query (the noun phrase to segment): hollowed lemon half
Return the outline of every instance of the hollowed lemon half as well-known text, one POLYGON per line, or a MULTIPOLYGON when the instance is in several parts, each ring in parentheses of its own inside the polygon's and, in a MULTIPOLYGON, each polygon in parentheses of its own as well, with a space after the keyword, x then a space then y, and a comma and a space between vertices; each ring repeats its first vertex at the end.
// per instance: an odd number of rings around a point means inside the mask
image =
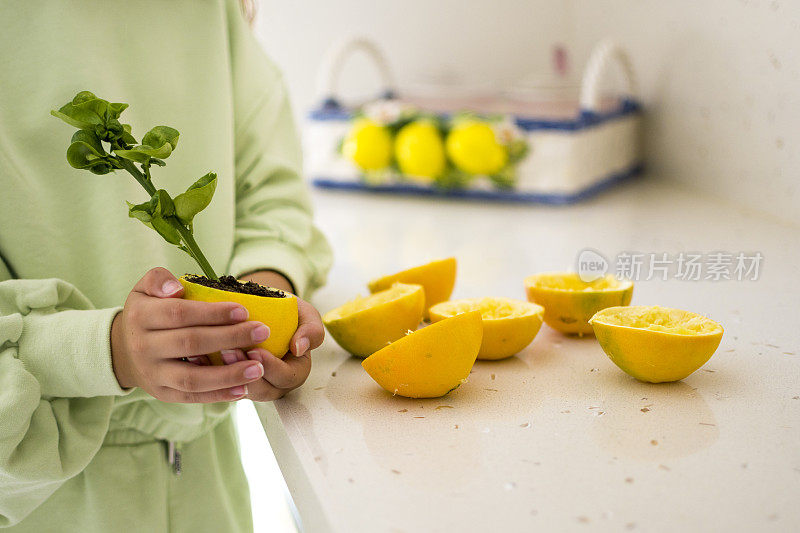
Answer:
POLYGON ((454 257, 432 261, 426 264, 372 280, 368 284, 369 290, 373 293, 387 289, 397 282, 422 285, 425 292, 425 310, 424 319, 429 317, 428 310, 431 306, 449 299, 454 287, 456 274, 456 261, 454 257))
POLYGON ((483 328, 480 312, 472 311, 442 320, 405 336, 376 352, 361 362, 363 368, 384 389, 393 394, 413 398, 433 398, 445 395, 466 380, 478 354, 481 344, 483 328))
POLYGON ((544 307, 544 321, 551 327, 563 333, 583 335, 594 332, 588 321, 597 312, 608 307, 629 305, 633 291, 633 282, 617 279, 611 274, 590 282, 584 282, 575 272, 547 272, 529 276, 524 282, 528 300, 544 307))
POLYGON ((532 342, 541 327, 544 313, 544 308, 536 304, 501 297, 486 297, 482 298, 455 300, 437 304, 430 309, 430 318, 433 323, 470 311, 477 311, 481 313, 483 324, 483 338, 477 358, 484 360, 493 360, 507 358, 519 352, 532 342))
POLYGON ((723 333, 723 327, 713 320, 692 312, 656 306, 626 306, 607 308, 597 313, 590 321, 598 341, 607 355, 619 368, 639 380, 653 383, 677 381, 686 378, 709 360, 719 346, 723 333))
POLYGON ((341 347, 357 357, 366 357, 405 335, 408 330, 415 330, 422 320, 425 298, 422 286, 396 283, 390 288, 365 298, 358 298, 326 313, 323 317, 323 323, 331 335, 341 347))
MULTIPOLYGON (((289 350, 289 343, 298 326, 298 310, 296 297, 279 289, 269 288, 271 290, 284 294, 284 297, 269 297, 233 292, 208 287, 188 281, 185 275, 179 279, 184 288, 183 299, 208 302, 232 302, 239 303, 247 309, 249 314, 249 320, 261 322, 268 326, 270 330, 270 336, 264 341, 252 347, 261 347, 281 359, 289 350)), ((210 361, 215 365, 223 365, 220 352, 209 354, 210 361)))

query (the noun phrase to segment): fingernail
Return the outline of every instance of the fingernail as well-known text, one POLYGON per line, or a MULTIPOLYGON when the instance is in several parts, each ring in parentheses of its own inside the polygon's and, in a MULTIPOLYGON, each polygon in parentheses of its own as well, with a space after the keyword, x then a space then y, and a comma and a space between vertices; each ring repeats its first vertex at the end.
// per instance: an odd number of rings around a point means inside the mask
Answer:
POLYGON ((162 293, 166 296, 172 295, 181 290, 182 286, 179 282, 172 280, 167 280, 162 286, 162 293))
POLYGON ((222 350, 220 353, 225 364, 234 364, 237 360, 237 353, 233 350, 222 350))
POLYGON ((259 351, 257 350, 251 350, 247 352, 247 354, 248 358, 252 360, 257 360, 261 359, 261 355, 259 351))
POLYGON ((244 396, 247 392, 247 387, 245 386, 237 386, 230 389, 231 396, 238 397, 244 396))
POLYGON ((263 367, 259 362, 258 364, 250 366, 244 370, 244 377, 247 379, 255 379, 260 378, 263 374, 263 367))
POLYGON ((308 350, 310 343, 307 338, 303 337, 296 342, 295 347, 296 351, 295 355, 300 356, 304 354, 308 350))
POLYGON ((241 307, 237 307, 231 311, 230 316, 232 320, 237 321, 243 321, 247 320, 248 316, 248 312, 245 308, 241 307))
POLYGON ((199 363, 200 359, 200 357, 194 356, 192 357, 188 357, 187 359, 190 363, 197 364, 199 363))
POLYGON ((265 340, 270 336, 270 332, 269 328, 265 325, 261 324, 253 329, 251 333, 252 339, 255 342, 261 342, 265 340))

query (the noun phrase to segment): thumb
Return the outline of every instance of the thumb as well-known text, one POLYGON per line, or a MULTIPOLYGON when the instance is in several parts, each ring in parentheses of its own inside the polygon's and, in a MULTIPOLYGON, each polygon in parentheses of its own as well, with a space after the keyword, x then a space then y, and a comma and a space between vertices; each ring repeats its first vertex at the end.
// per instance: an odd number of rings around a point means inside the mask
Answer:
POLYGON ((152 297, 167 298, 176 297, 180 298, 183 293, 183 287, 174 275, 169 271, 162 267, 157 267, 148 271, 139 281, 136 285, 133 290, 147 295, 152 297))
POLYGON ((306 353, 310 349, 314 349, 320 346, 324 339, 324 328, 318 311, 310 304, 297 297, 298 303, 299 324, 290 344, 290 350, 292 354, 299 357, 306 353))

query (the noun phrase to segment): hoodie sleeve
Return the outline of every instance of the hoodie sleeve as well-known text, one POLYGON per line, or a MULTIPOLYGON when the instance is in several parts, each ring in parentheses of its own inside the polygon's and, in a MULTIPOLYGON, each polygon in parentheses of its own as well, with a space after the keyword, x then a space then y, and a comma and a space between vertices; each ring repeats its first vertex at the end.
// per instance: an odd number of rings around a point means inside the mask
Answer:
POLYGON ((116 381, 111 362, 110 335, 111 323, 119 309, 93 309, 90 303, 75 287, 61 280, 12 280, 0 282, 0 528, 18 523, 43 502, 64 482, 82 471, 98 451, 107 433, 115 395, 126 394, 116 381))
POLYGON ((275 270, 285 275, 293 284, 298 295, 307 297, 324 283, 332 261, 331 249, 323 235, 313 223, 312 209, 307 188, 302 178, 302 162, 300 146, 285 85, 279 71, 265 56, 239 12, 238 2, 227 1, 228 9, 234 101, 236 192, 236 223, 233 252, 229 270, 233 276, 264 269, 275 270))

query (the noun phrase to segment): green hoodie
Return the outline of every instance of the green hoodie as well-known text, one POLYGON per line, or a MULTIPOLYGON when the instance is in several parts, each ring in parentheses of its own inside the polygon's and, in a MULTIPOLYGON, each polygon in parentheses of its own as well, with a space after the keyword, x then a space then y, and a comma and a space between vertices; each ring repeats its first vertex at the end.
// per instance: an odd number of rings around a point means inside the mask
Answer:
POLYGON ((160 186, 176 194, 210 170, 219 175, 215 201, 195 220, 195 236, 216 271, 237 275, 264 268, 283 272, 302 296, 322 285, 331 261, 330 249, 312 222, 308 194, 300 178, 301 157, 285 89, 279 71, 261 53, 234 0, 159 0, 91 2, 87 0, 0 2, 0 260, 0 527, 13 526, 10 531, 163 531, 168 530, 231 531, 250 530, 249 500, 229 404, 193 405, 161 403, 140 390, 122 391, 111 369, 109 326, 136 281, 152 266, 164 266, 176 274, 198 271, 191 259, 127 216, 125 201, 139 203, 147 199, 137 183, 123 172, 97 176, 68 167, 64 156, 72 130, 47 113, 86 88, 109 100, 132 103, 125 116, 139 134, 160 123, 181 131, 180 145, 157 177, 160 186), (183 473, 177 477, 167 459, 168 442, 182 451, 183 473))

